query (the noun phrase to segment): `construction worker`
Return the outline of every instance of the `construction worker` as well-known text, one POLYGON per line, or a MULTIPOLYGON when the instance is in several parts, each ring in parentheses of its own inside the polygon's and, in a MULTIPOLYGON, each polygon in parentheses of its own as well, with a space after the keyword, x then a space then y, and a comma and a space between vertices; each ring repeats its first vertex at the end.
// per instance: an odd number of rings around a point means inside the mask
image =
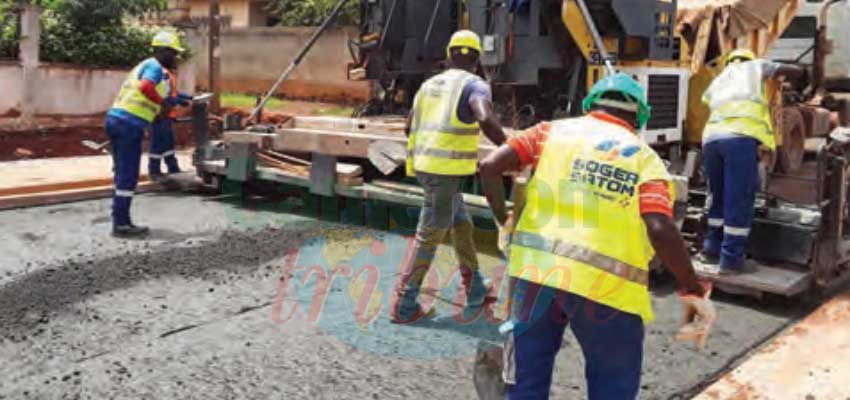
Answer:
POLYGON ((136 237, 146 235, 150 229, 133 224, 130 215, 130 207, 138 180, 143 138, 144 132, 160 112, 163 105, 176 105, 180 98, 168 96, 169 86, 166 70, 175 68, 178 54, 183 51, 176 34, 163 30, 154 36, 152 43, 154 56, 137 65, 127 76, 113 105, 107 114, 105 124, 107 134, 111 142, 114 167, 114 191, 112 209, 113 235, 120 237, 136 237))
MULTIPOLYGON (((164 161, 169 174, 179 173, 180 169, 175 153, 175 138, 173 124, 177 117, 177 107, 165 105, 154 120, 151 127, 151 137, 148 168, 149 177, 155 181, 164 178, 159 165, 164 161)), ((169 69, 165 69, 165 78, 168 83, 168 97, 172 98, 170 102, 184 106, 188 105, 193 96, 178 91, 176 75, 169 69)))
POLYGON ((638 135, 651 115, 644 88, 626 74, 618 73, 598 81, 582 104, 587 116, 542 123, 512 138, 481 161, 479 171, 488 200, 501 227, 508 221, 502 177, 505 172, 535 166, 509 252, 509 275, 514 282, 511 317, 500 329, 507 333, 505 374, 509 399, 548 399, 555 357, 560 348, 565 329, 569 324, 585 356, 589 399, 634 399, 639 392, 643 351, 644 325, 654 319, 648 289, 649 261, 655 252, 677 279, 677 291, 688 308, 697 301, 696 313, 700 318, 708 306, 708 283, 697 282, 688 252, 672 218, 671 178, 661 159, 638 135))
POLYGON ((703 135, 703 159, 711 196, 708 215, 708 228, 699 259, 704 264, 719 265, 719 273, 732 274, 751 271, 755 268, 745 260, 745 249, 753 217, 755 196, 759 183, 758 165, 760 156, 770 156, 776 147, 766 91, 766 80, 779 77, 800 78, 805 73, 799 67, 755 59, 753 52, 745 49, 731 51, 724 59, 724 69, 712 82, 704 94, 703 101, 712 110, 703 135))
POLYGON ((477 69, 481 50, 480 38, 473 32, 463 29, 453 35, 447 47, 449 69, 427 80, 416 94, 408 122, 408 141, 407 174, 416 177, 425 190, 425 199, 417 228, 413 255, 401 276, 396 289, 396 299, 391 311, 393 321, 399 323, 414 321, 424 315, 432 315, 431 310, 423 310, 417 299, 422 282, 434 258, 437 247, 451 230, 468 306, 475 307, 483 304, 487 289, 479 271, 473 235, 474 227, 470 216, 464 206, 461 191, 466 178, 476 173, 478 154, 479 132, 483 132, 494 144, 501 145, 506 139, 498 118, 493 111, 491 89, 485 81, 473 73, 477 69))

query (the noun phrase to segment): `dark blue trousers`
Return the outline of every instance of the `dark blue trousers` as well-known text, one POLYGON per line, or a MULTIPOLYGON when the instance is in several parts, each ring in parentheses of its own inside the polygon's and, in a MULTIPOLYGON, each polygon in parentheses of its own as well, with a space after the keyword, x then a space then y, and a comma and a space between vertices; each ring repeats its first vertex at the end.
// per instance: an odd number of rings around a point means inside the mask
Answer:
POLYGON ((635 399, 639 391, 642 366, 644 327, 641 317, 623 312, 567 292, 523 280, 517 280, 514 293, 512 320, 512 330, 508 334, 505 350, 509 354, 505 368, 508 377, 513 377, 515 382, 508 387, 507 398, 511 400, 524 399, 547 399, 549 395, 555 358, 561 346, 566 327, 570 326, 583 352, 585 360, 585 372, 590 400, 618 400, 635 399))
POLYGON ((726 269, 740 268, 745 258, 745 250, 753 218, 755 197, 759 185, 758 164, 758 140, 749 137, 739 136, 730 136, 709 141, 703 145, 704 165, 708 180, 711 197, 708 213, 708 228, 703 247, 703 253, 713 256, 720 256, 720 267, 726 269))
POLYGON ((148 172, 152 175, 161 173, 160 164, 164 159, 168 173, 176 173, 180 171, 175 154, 175 139, 173 127, 173 121, 169 118, 162 118, 154 121, 151 127, 151 140, 149 152, 149 157, 148 172))
POLYGON ((106 131, 111 143, 114 171, 114 191, 112 209, 113 225, 118 226, 131 225, 130 209, 135 190, 138 183, 144 128, 115 116, 107 116, 105 123, 106 131))

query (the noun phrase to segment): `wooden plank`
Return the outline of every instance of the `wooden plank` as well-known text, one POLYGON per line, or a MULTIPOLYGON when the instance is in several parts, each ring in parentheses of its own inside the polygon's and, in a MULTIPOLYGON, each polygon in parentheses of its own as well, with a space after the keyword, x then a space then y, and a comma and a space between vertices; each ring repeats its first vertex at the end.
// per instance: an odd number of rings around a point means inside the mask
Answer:
POLYGON ((845 292, 827 302, 805 318, 789 327, 756 351, 749 358, 708 387, 700 394, 696 396, 696 400, 743 399, 771 399, 776 400, 795 399, 847 399, 850 393, 847 383, 850 379, 850 337, 847 333, 847 328, 850 324, 850 290, 845 292))
MULTIPOLYGON (((358 133, 324 130, 292 128, 279 130, 272 144, 272 148, 277 151, 285 151, 303 153, 317 153, 333 155, 340 157, 368 158, 368 149, 372 141, 384 140, 397 142, 406 145, 408 139, 404 134, 386 135, 371 133, 358 133)), ((479 146, 479 159, 483 158, 496 148, 487 139, 482 137, 479 146)))
MULTIPOLYGON (((113 192, 113 187, 110 180, 110 184, 106 185, 83 187, 65 190, 50 191, 35 193, 12 195, 0 197, 0 210, 2 210, 25 207, 39 206, 94 199, 111 197, 113 192)), ((142 193, 159 190, 163 189, 162 185, 152 182, 142 182, 137 186, 136 193, 142 193)))

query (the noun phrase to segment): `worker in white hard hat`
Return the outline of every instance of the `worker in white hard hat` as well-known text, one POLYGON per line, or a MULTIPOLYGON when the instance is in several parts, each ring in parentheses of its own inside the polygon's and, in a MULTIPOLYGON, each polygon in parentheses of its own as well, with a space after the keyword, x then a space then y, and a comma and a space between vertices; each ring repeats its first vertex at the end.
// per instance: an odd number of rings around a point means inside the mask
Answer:
POLYGON ((745 249, 754 213, 755 196, 759 186, 758 166, 760 157, 771 156, 776 147, 765 83, 770 78, 786 77, 796 81, 805 76, 805 71, 797 66, 757 59, 752 51, 745 49, 736 49, 724 57, 724 69, 712 82, 704 94, 703 101, 712 110, 703 135, 703 161, 711 195, 708 213, 708 227, 699 260, 705 265, 717 265, 717 272, 724 274, 736 274, 753 271, 755 267, 745 258, 745 249))
POLYGON ((462 189, 467 178, 476 173, 478 157, 479 136, 482 131, 495 145, 501 145, 506 139, 501 124, 493 111, 491 89, 488 83, 475 74, 479 64, 481 45, 478 35, 471 31, 461 30, 453 34, 447 47, 448 69, 426 81, 416 94, 408 122, 408 153, 406 169, 409 176, 415 176, 424 189, 425 199, 417 228, 413 255, 400 275, 391 312, 393 321, 397 323, 412 322, 423 316, 433 315, 432 310, 419 304, 418 295, 424 278, 434 258, 437 247, 451 231, 460 268, 462 286, 466 293, 466 307, 477 308, 483 305, 488 290, 479 269, 473 235, 474 231, 472 220, 463 204, 462 189))
POLYGON ((184 51, 176 34, 168 31, 160 31, 152 40, 153 56, 139 63, 128 75, 123 83, 111 109, 107 113, 105 124, 106 132, 111 142, 114 167, 114 191, 112 209, 113 235, 119 237, 137 237, 146 235, 150 230, 146 227, 135 225, 130 218, 130 208, 136 186, 138 182, 144 131, 149 127, 164 105, 175 105, 181 102, 179 98, 170 96, 167 69, 176 68, 178 55, 184 51))

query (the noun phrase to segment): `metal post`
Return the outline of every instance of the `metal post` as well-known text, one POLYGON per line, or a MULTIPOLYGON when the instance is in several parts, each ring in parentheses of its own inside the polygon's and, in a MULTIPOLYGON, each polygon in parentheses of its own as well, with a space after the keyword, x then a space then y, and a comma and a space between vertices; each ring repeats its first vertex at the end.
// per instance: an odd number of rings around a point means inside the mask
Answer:
POLYGON ((587 6, 584 0, 575 0, 581 12, 587 26, 591 34, 598 51, 604 62, 606 68, 606 72, 610 75, 614 75, 615 71, 611 62, 610 55, 604 45, 604 43, 594 22, 587 6))
POLYGON ((210 0, 209 7, 209 44, 208 48, 209 66, 209 89, 212 93, 213 97, 210 103, 211 112, 215 114, 220 112, 220 89, 219 85, 220 79, 220 0, 210 0))

